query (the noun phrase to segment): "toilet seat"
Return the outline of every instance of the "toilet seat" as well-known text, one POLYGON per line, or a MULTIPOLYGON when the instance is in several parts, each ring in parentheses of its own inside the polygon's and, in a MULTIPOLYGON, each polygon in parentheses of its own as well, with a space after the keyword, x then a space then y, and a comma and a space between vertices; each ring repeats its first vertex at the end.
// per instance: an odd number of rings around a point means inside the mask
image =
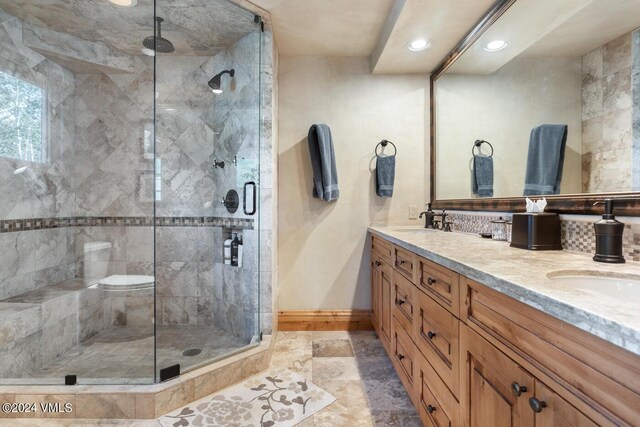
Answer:
POLYGON ((103 290, 112 291, 126 291, 150 289, 154 288, 155 280, 154 276, 136 275, 113 275, 97 281, 103 290))

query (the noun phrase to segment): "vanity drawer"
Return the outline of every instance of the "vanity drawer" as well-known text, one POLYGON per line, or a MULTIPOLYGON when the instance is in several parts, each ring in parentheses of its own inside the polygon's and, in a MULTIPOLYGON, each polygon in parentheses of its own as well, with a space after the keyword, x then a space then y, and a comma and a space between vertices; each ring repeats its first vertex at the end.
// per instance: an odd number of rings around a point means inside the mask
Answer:
POLYGON ((420 258, 419 263, 420 273, 419 275, 420 279, 418 283, 419 288, 423 290, 449 311, 459 318, 460 310, 459 297, 460 287, 459 283, 460 279, 458 274, 450 270, 423 258, 420 258))
POLYGON ((411 252, 405 250, 396 246, 393 247, 394 253, 394 264, 395 270, 400 273, 409 280, 414 283, 416 282, 417 270, 417 256, 411 252))
POLYGON ((417 408, 421 419, 424 426, 443 427, 456 427, 460 425, 459 403, 424 356, 418 352, 417 357, 417 370, 415 380, 415 397, 417 401, 417 408))
POLYGON ((391 264, 392 258, 393 247, 391 243, 381 238, 376 236, 372 236, 372 250, 377 252, 384 260, 391 264))
POLYGON ((459 395, 459 337, 460 321, 436 302, 428 295, 420 291, 416 291, 414 326, 413 337, 418 348, 429 361, 434 369, 456 397, 459 395))
POLYGON ((392 328, 392 351, 391 355, 392 361, 401 381, 406 389, 413 403, 416 403, 414 390, 415 390, 414 382, 415 374, 417 370, 416 357, 419 352, 416 350, 415 345, 407 333, 394 318, 392 328))
POLYGON ((415 309, 415 301, 414 293, 418 292, 415 288, 415 286, 404 277, 399 274, 393 274, 393 291, 392 291, 393 307, 392 311, 394 316, 407 333, 411 334, 413 330, 414 315, 415 309))

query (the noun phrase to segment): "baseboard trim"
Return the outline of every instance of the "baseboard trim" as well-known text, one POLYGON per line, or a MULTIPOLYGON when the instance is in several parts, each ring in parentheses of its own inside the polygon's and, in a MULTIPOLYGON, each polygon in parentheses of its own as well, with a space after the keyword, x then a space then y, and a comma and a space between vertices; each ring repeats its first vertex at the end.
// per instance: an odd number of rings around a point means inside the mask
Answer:
POLYGON ((374 330, 370 318, 371 314, 370 310, 320 310, 318 311, 278 311, 278 329, 281 331, 353 331, 374 330))

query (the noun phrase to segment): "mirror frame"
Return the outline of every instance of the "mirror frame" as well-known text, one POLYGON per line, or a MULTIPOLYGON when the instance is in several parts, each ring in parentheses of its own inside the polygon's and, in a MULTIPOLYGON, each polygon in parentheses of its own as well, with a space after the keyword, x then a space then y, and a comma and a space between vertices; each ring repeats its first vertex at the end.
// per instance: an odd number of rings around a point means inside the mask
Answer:
MULTIPOLYGON (((498 0, 471 30, 434 70, 430 77, 430 200, 434 209, 443 209, 469 211, 488 211, 511 212, 524 211, 526 197, 522 196, 514 197, 466 199, 436 199, 436 117, 435 82, 478 38, 518 0, 498 0)), ((595 202, 608 198, 616 200, 615 207, 615 213, 619 215, 640 216, 640 192, 621 192, 617 193, 600 193, 557 195, 545 196, 548 202, 546 211, 568 214, 603 214, 602 207, 594 207, 595 202)))

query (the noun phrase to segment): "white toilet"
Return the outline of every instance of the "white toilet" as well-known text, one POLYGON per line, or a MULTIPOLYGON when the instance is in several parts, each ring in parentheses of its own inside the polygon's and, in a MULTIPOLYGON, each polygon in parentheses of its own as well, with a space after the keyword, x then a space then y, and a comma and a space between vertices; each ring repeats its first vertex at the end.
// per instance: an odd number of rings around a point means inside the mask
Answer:
POLYGON ((104 291, 133 291, 151 289, 154 287, 155 278, 153 276, 139 275, 112 275, 107 277, 110 255, 112 244, 109 242, 89 242, 84 244, 84 275, 89 285, 100 285, 104 291))
POLYGON ((84 244, 84 277, 91 285, 106 277, 108 269, 111 249, 113 245, 109 242, 88 242, 84 244))

